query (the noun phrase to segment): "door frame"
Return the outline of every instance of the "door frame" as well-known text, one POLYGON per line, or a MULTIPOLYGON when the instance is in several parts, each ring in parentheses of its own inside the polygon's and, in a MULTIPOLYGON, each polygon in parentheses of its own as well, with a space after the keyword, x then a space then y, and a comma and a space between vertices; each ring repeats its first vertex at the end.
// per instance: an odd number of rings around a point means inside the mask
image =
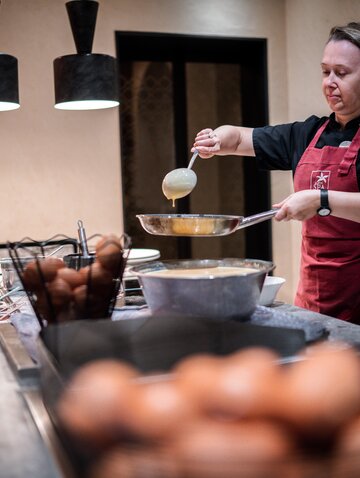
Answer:
MULTIPOLYGON (((187 141, 185 87, 185 62, 241 64, 242 80, 239 86, 242 100, 242 108, 243 126, 260 127, 268 124, 268 85, 267 62, 267 40, 263 38, 250 38, 150 32, 128 31, 116 31, 116 49, 119 73, 121 73, 122 62, 137 61, 165 61, 173 63, 174 81, 177 86, 177 94, 174 99, 176 160, 177 167, 184 167, 190 149, 187 141)), ((271 193, 270 174, 266 171, 259 171, 256 166, 256 162, 253 157, 252 160, 244 160, 245 216, 270 209, 271 193)), ((246 257, 272 260, 272 244, 271 221, 267 221, 245 229, 246 245, 246 257)), ((179 238, 179 248, 184 249, 182 255, 189 258, 189 247, 185 238, 179 238)), ((182 212, 188 211, 188 198, 182 198, 180 205, 182 212)), ((124 217, 124 226, 126 231, 126 211, 124 217)), ((120 105, 119 116, 121 113, 121 89, 120 92, 120 105)))

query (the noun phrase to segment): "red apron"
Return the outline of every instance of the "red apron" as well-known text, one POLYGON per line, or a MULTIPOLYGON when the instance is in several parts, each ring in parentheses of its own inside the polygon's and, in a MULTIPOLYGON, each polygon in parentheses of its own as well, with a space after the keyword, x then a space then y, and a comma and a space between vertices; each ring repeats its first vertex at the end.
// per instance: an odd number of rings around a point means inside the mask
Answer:
MULTIPOLYGON (((300 279, 295 300, 295 304, 301 307, 345 320, 360 324, 360 223, 332 216, 322 217, 317 215, 302 223, 302 239, 300 279)), ((357 154, 360 147, 360 127, 349 147, 338 147, 326 146, 320 149, 314 147, 328 124, 328 120, 318 131, 300 159, 294 175, 294 191, 310 189, 325 189, 350 192, 359 192, 356 170, 356 164, 357 154)))

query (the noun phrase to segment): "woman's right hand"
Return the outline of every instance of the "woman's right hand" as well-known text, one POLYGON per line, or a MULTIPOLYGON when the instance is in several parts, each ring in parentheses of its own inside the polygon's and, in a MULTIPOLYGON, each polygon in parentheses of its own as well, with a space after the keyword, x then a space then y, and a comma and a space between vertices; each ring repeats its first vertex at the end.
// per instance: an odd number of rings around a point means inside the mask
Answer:
POLYGON ((206 128, 197 133, 193 146, 191 150, 193 152, 197 150, 201 158, 206 159, 210 158, 216 154, 221 150, 221 145, 220 138, 216 135, 215 131, 210 128, 206 128))
POLYGON ((197 133, 191 152, 197 150, 201 158, 208 159, 215 155, 232 155, 255 156, 252 139, 252 128, 247 128, 228 125, 223 125, 214 129, 206 128, 197 133))

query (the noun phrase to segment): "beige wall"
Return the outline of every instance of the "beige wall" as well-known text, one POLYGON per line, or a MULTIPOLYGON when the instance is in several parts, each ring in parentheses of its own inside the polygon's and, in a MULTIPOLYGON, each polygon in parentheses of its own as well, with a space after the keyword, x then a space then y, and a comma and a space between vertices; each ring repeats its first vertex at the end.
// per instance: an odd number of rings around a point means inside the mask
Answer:
MULTIPOLYGON (((5 0, 0 11, 0 50, 17 56, 19 63, 21 109, 11 112, 0 112, 0 165, 1 183, 0 194, 1 212, 0 241, 21 239, 24 235, 39 239, 47 238, 57 233, 76 235, 76 221, 82 218, 89 232, 120 231, 122 226, 119 159, 118 110, 88 112, 67 112, 54 110, 53 73, 53 61, 55 57, 75 51, 64 2, 59 0, 5 0)), ((100 35, 96 46, 114 52, 113 34, 110 30, 107 35, 100 35)))
MULTIPOLYGON (((1 216, 0 241, 17 240, 26 235, 42 240, 59 232, 75 236, 77 219, 82 218, 89 234, 97 232, 122 232, 122 212, 118 110, 79 112, 58 111, 53 108, 54 101, 52 63, 55 57, 75 52, 65 7, 65 0, 3 0, 0 10, 0 51, 15 55, 19 59, 21 108, 17 111, 0 113, 1 216)), ((320 96, 318 66, 323 45, 330 25, 360 18, 360 4, 357 0, 101 0, 100 4, 93 52, 115 54, 114 31, 119 30, 188 33, 268 38, 269 95, 270 123, 304 118, 310 114, 326 112, 320 96)), ((288 281, 282 292, 282 297, 291 302, 296 283, 298 256, 299 224, 274 224, 274 258, 277 265, 276 273, 285 276, 288 281)), ((291 176, 287 173, 272 173, 274 201, 280 199, 291 192, 291 176)))
MULTIPOLYGON (((321 73, 320 64, 324 45, 327 39, 331 27, 335 25, 343 25, 351 21, 360 21, 360 2, 356 0, 286 0, 286 27, 288 98, 288 119, 292 121, 304 119, 313 114, 320 116, 329 114, 329 110, 321 92, 321 73)), ((301 233, 301 225, 297 221, 285 224, 277 224, 274 230, 275 262, 279 264, 278 271, 286 271, 287 285, 283 292, 284 299, 290 302, 296 289, 299 266, 299 257, 301 233)), ((280 178, 288 173, 273 173, 273 194, 280 198, 285 192, 280 184, 280 178)), ((292 186, 288 187, 292 192, 292 186)))

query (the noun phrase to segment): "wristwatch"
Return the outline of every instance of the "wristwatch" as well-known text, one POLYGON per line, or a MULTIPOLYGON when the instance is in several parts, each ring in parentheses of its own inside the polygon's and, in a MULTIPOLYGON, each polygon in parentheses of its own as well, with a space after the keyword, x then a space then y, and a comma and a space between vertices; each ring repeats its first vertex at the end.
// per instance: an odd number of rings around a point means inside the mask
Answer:
POLYGON ((331 214, 331 210, 329 205, 328 196, 328 190, 326 189, 321 189, 320 192, 320 208, 317 209, 317 214, 323 217, 327 216, 331 214))

